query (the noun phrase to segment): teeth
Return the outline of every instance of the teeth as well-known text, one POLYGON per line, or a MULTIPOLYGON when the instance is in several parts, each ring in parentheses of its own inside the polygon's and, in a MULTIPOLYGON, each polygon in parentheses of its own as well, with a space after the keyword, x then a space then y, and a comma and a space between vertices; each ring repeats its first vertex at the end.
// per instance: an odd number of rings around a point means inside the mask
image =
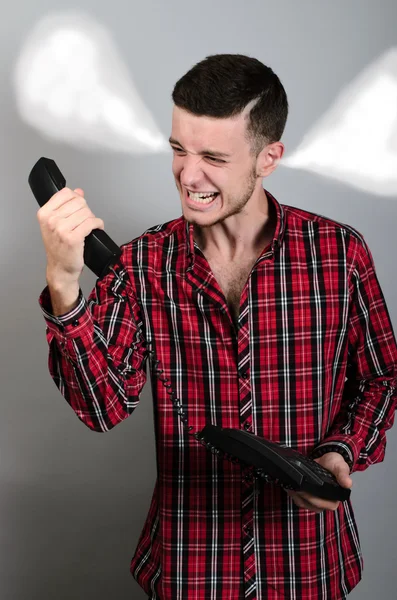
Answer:
POLYGON ((205 204, 210 203, 213 199, 213 198, 217 193, 218 192, 210 193, 193 193, 189 191, 188 190, 188 194, 190 198, 194 199, 194 200, 205 204))

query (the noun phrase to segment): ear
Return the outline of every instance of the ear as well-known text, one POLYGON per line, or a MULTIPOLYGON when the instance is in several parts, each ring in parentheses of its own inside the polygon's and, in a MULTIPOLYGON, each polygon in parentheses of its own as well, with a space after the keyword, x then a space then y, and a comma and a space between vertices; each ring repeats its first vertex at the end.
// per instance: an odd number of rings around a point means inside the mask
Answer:
POLYGON ((256 165, 257 163, 256 171, 258 177, 266 177, 272 173, 277 167, 281 159, 284 152, 284 145, 280 142, 275 142, 270 144, 269 144, 262 150, 258 156, 256 165))

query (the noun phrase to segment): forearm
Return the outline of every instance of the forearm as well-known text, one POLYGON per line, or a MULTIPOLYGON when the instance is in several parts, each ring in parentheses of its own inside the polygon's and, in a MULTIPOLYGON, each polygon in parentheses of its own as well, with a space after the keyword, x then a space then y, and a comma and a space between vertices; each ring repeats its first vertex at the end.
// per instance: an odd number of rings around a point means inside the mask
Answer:
POLYGON ((92 333, 83 326, 81 330, 81 335, 64 339, 55 336, 51 331, 47 331, 47 339, 49 346, 48 368, 53 381, 65 399, 82 422, 93 431, 102 432, 108 431, 131 414, 139 403, 140 393, 146 381, 146 377, 140 357, 136 356, 127 365, 118 360, 113 352, 103 340, 103 336, 99 336, 94 327, 92 333))
POLYGON ((346 455, 351 465, 351 471, 364 470, 370 465, 383 460, 386 446, 386 431, 393 425, 397 395, 397 344, 384 297, 377 278, 371 252, 362 238, 355 251, 350 279, 351 299, 349 310, 348 343, 346 377, 343 394, 339 411, 325 436, 312 455, 318 456, 319 452, 330 451, 329 445, 335 445, 334 450, 346 455))
POLYGON ((394 371, 390 375, 383 374, 378 378, 368 381, 363 381, 355 387, 349 386, 346 389, 341 409, 322 442, 317 446, 312 454, 313 457, 318 457, 327 451, 336 451, 343 455, 351 468, 351 472, 364 470, 372 464, 380 462, 384 459, 386 443, 386 431, 393 426, 396 404, 396 375, 394 371))
POLYGON ((118 286, 120 294, 116 297, 112 294, 113 282, 110 275, 103 281, 99 281, 87 301, 79 288, 75 299, 75 290, 70 290, 70 296, 61 286, 56 286, 55 294, 59 293, 59 303, 52 307, 52 298, 49 284, 43 291, 39 299, 47 324, 46 336, 49 347, 48 367, 52 378, 60 391, 79 418, 91 429, 97 431, 107 431, 131 414, 139 403, 139 396, 146 380, 145 362, 146 356, 144 346, 135 326, 138 316, 130 315, 136 306, 122 298, 122 285, 118 286), (111 334, 107 329, 112 325, 111 334))

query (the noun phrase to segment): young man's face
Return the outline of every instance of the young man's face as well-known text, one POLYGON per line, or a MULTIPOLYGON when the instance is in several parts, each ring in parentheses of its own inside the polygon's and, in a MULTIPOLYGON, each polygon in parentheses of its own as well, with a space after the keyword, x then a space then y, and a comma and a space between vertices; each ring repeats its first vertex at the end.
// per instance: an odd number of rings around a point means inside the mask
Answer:
POLYGON ((211 226, 242 210, 253 195, 262 185, 262 178, 256 176, 256 159, 250 152, 250 147, 245 137, 246 120, 243 115, 233 118, 222 119, 194 115, 174 105, 170 142, 174 155, 172 168, 177 188, 180 192, 183 214, 186 220, 203 227, 211 226), (215 198, 203 198, 191 197, 190 192, 194 194, 216 192, 215 198), (226 156, 213 155, 209 152, 223 152, 226 156))

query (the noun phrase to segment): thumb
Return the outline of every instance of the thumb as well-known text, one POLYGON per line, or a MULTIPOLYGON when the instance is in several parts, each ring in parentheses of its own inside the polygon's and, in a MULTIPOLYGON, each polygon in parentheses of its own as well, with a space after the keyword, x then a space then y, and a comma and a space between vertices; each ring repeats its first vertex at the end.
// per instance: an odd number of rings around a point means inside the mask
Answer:
POLYGON ((337 465, 335 469, 334 474, 337 479, 338 483, 343 487, 348 488, 352 488, 353 482, 349 474, 350 470, 346 462, 345 461, 339 465, 337 465))
POLYGON ((84 196, 84 190, 80 188, 75 188, 77 189, 72 190, 81 196, 85 197, 84 196))

